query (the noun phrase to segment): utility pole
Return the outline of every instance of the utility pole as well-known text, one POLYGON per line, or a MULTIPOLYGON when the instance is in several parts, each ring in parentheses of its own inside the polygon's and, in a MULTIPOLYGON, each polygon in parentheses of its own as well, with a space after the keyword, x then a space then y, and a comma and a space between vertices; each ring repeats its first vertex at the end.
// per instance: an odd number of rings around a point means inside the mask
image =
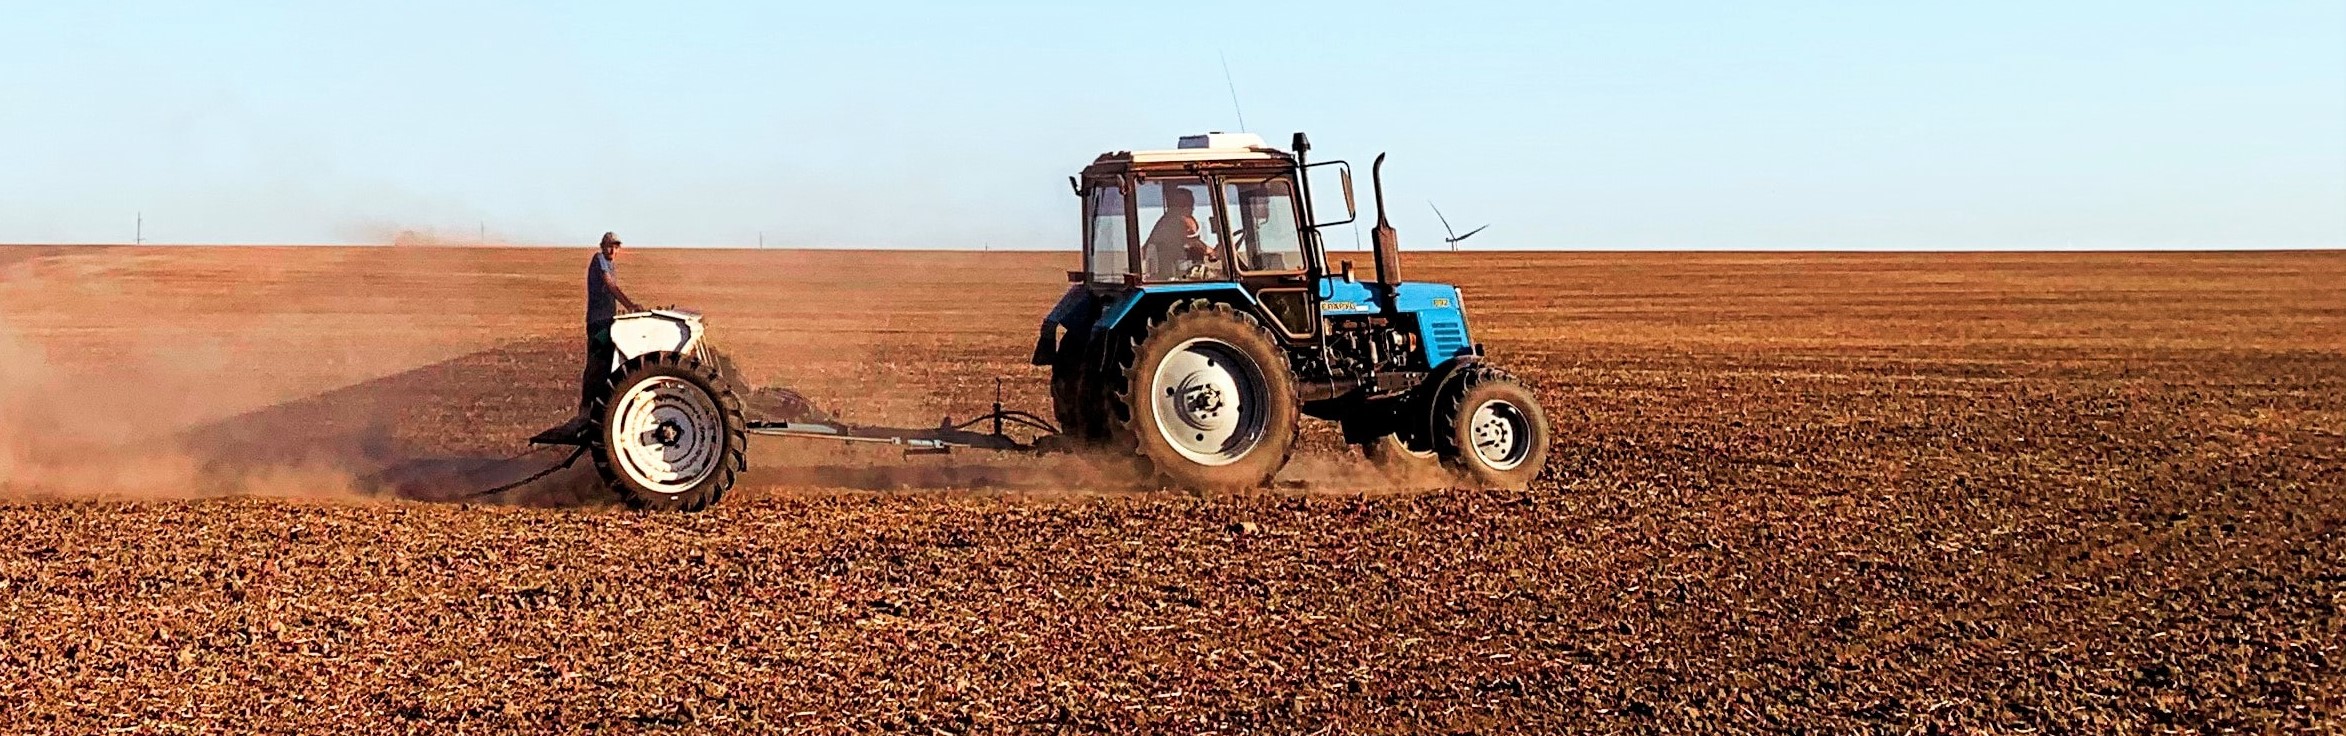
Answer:
POLYGON ((479 235, 477 240, 477 244, 486 245, 485 221, 481 221, 479 224, 479 235))
POLYGON ((143 211, 136 212, 136 218, 134 226, 134 245, 143 244, 143 211))
POLYGON ((765 239, 762 230, 757 232, 757 248, 761 250, 765 248, 765 239))

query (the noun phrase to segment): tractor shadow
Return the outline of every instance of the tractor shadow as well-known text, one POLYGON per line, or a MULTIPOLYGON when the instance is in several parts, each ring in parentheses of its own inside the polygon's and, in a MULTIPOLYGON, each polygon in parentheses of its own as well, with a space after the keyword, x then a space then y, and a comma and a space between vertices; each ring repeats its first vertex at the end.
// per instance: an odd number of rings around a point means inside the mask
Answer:
POLYGON ((235 416, 188 430, 179 438, 213 482, 228 484, 276 469, 326 469, 347 478, 347 490, 362 495, 431 502, 487 501, 530 506, 580 506, 615 502, 584 457, 569 468, 512 491, 484 498, 480 490, 519 480, 561 461, 571 448, 531 448, 525 442, 536 431, 564 420, 571 413, 580 348, 576 341, 549 337, 521 340, 235 416))

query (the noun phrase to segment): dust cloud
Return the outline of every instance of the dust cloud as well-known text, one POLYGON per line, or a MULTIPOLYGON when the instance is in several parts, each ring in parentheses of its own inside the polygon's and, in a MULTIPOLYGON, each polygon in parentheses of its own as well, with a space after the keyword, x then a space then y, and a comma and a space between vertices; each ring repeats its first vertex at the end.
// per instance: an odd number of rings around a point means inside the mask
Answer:
POLYGON ((50 348, 0 321, 0 497, 19 499, 117 498, 122 499, 179 499, 224 495, 351 497, 351 476, 328 462, 275 463, 256 466, 220 463, 192 450, 179 433, 186 418, 220 410, 218 405, 250 387, 222 386, 222 375, 154 353, 140 353, 114 362, 114 369, 100 375, 66 370, 50 360, 50 348))
POLYGON ((334 230, 336 237, 352 243, 406 247, 505 247, 535 245, 542 241, 482 225, 469 227, 425 225, 367 221, 340 224, 334 230))

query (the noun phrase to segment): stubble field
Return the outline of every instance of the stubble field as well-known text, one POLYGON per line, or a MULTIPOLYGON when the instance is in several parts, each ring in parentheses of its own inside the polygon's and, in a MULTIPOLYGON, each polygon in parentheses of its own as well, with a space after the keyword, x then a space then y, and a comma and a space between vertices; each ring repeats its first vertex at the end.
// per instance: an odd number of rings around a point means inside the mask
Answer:
MULTIPOLYGON (((565 417, 574 398, 585 250, 374 248, 0 248, 0 707, 0 732, 679 730, 723 732, 1550 732, 1763 730, 2334 731, 2346 727, 2346 619, 2346 254, 1410 254, 1410 277, 1461 284, 1479 341, 1535 386, 1557 429, 1549 468, 1529 493, 1421 489, 1374 477, 1321 427, 1279 489, 1210 497, 1122 490, 1069 458, 917 457, 759 439, 744 486, 709 513, 677 515, 626 512, 576 473, 495 498, 462 501, 467 491, 556 458, 517 455, 526 436, 565 417)), ((921 425, 985 409, 1001 376, 1010 405, 1047 409, 1044 373, 1023 363, 1072 254, 630 250, 621 277, 643 300, 698 308, 752 381, 794 388, 853 420, 921 425)))

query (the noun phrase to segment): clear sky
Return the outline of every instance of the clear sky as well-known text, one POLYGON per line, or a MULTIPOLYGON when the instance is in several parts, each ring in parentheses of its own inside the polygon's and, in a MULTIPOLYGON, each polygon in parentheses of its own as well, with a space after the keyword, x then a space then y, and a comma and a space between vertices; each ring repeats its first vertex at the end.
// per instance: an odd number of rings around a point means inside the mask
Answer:
POLYGON ((646 244, 843 247, 1073 248, 1080 230, 1065 179, 1102 150, 1169 146, 1179 134, 1239 128, 1220 60, 1226 57, 1249 129, 1275 141, 1309 130, 1321 156, 1365 161, 1386 150, 1395 223, 1411 247, 1439 246, 1430 198, 1461 226, 1492 223, 1474 247, 1741 248, 2346 247, 2346 0, 1839 2, 728 2, 0 2, 0 242, 125 242, 143 211, 149 240, 169 242, 384 242, 401 230, 520 242, 588 245, 605 229, 646 244))

